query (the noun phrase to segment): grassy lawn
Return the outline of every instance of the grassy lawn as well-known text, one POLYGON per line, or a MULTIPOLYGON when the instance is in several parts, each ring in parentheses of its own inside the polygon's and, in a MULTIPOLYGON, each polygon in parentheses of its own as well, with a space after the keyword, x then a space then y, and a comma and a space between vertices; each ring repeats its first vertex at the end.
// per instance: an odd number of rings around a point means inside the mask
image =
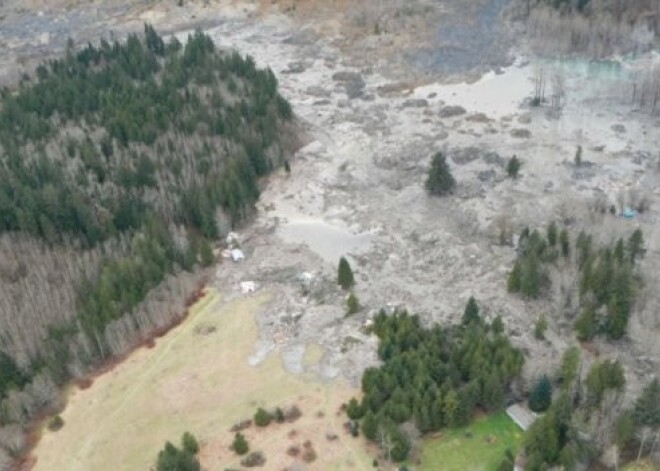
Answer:
POLYGON ((443 431, 441 437, 425 439, 423 446, 419 470, 470 471, 488 471, 495 470, 500 463, 507 448, 511 449, 515 454, 523 438, 523 433, 508 417, 505 413, 501 413, 480 418, 468 426, 460 429, 443 431))

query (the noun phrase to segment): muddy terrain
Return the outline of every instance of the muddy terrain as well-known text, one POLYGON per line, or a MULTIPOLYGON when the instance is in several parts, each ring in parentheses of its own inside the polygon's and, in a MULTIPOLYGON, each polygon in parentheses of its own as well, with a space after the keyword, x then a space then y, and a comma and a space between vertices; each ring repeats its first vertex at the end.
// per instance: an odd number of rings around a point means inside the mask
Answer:
POLYGON ((517 28, 501 18, 506 1, 451 2, 411 2, 404 8, 387 1, 383 11, 373 12, 343 1, 329 6, 315 3, 204 2, 107 2, 75 5, 4 3, 0 23, 0 80, 13 81, 42 57, 63 51, 69 36, 78 44, 139 30, 146 20, 163 32, 185 35, 198 26, 212 36, 219 47, 237 49, 274 70, 305 131, 305 144, 291 159, 291 175, 283 171, 266 181, 254 221, 239 231, 238 238, 247 258, 237 265, 225 258, 218 264, 212 284, 226 297, 251 296, 242 291, 240 282, 253 281, 257 291, 269 290, 275 298, 257 317, 261 336, 250 362, 257 363, 276 348, 290 373, 301 372, 306 344, 316 343, 324 349, 317 375, 321 378, 345 377, 357 381, 364 368, 376 363, 376 339, 364 333, 363 325, 379 308, 407 307, 429 323, 457 321, 469 296, 474 295, 488 317, 502 316, 515 343, 526 351, 528 378, 542 371, 551 372, 562 351, 573 342, 572 320, 565 315, 565 295, 575 289, 574 279, 554 280, 557 292, 540 301, 525 301, 506 292, 506 277, 515 257, 515 236, 526 225, 543 227, 552 220, 568 223, 573 235, 583 228, 604 242, 642 226, 649 247, 643 266, 647 274, 626 340, 595 345, 601 353, 619 358, 626 364, 630 391, 637 392, 639 379, 659 370, 660 295, 654 291, 660 267, 660 158, 656 147, 660 121, 637 111, 626 101, 629 74, 635 64, 552 61, 527 55, 523 44, 512 42, 517 28), (431 154, 444 150, 459 186, 454 197, 430 198, 423 189, 431 154), (336 285, 336 267, 339 256, 346 255, 356 272, 356 293, 362 306, 360 313, 345 319, 344 295, 336 285), (614 205, 635 193, 648 198, 651 209, 630 221, 592 211, 597 198, 614 205), (549 96, 554 78, 561 83, 561 108, 530 107, 535 78, 541 69, 547 76, 549 96), (505 164, 514 153, 524 162, 519 180, 506 178, 505 164), (533 338, 534 322, 543 313, 551 323, 546 342, 533 338), (572 160, 578 145, 583 147, 583 165, 577 169, 572 160))

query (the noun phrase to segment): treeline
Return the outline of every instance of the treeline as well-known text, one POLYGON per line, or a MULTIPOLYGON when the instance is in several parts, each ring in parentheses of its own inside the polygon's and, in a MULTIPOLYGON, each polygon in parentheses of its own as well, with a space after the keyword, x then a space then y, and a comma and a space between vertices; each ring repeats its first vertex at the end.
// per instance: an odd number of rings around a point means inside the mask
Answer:
POLYGON ((67 379, 84 375, 107 358, 123 353, 158 329, 167 328, 182 312, 182 305, 197 285, 195 277, 184 275, 196 266, 209 266, 214 260, 211 243, 247 218, 259 194, 257 179, 282 163, 296 142, 291 105, 277 92, 278 82, 270 69, 258 69, 252 58, 217 50, 209 37, 197 31, 182 45, 175 37, 166 42, 148 25, 143 35, 131 35, 123 42, 102 42, 76 50, 71 43, 65 57, 39 65, 34 77, 25 76, 17 90, 2 89, 0 106, 0 295, 0 454, 19 455, 24 441, 13 424, 25 425, 44 408, 57 408, 56 389, 67 379))
POLYGON ((557 270, 565 269, 567 265, 575 264, 579 273, 580 314, 575 324, 579 340, 589 340, 601 333, 611 339, 619 339, 625 335, 628 321, 635 299, 636 288, 640 282, 635 271, 636 264, 645 254, 645 243, 641 229, 636 229, 626 240, 619 238, 614 245, 605 247, 595 247, 592 237, 581 231, 572 247, 569 235, 565 228, 559 231, 554 221, 548 227, 544 236, 537 230, 524 229, 519 238, 517 259, 507 281, 509 291, 531 298, 538 298, 550 285, 549 268, 554 266, 557 270))
POLYGON ((576 53, 583 54, 595 59, 604 58, 617 54, 635 53, 649 51, 656 45, 660 29, 659 6, 655 0, 630 0, 622 1, 600 0, 518 0, 509 7, 512 15, 525 21, 532 40, 533 47, 540 53, 553 55, 557 54, 576 53))
POLYGON ((524 362, 523 354, 509 343, 499 318, 491 324, 481 320, 476 302, 472 298, 467 306, 462 324, 444 328, 436 325, 428 329, 422 326, 418 317, 403 311, 388 316, 382 311, 374 318, 374 331, 380 339, 378 354, 383 363, 380 367, 367 369, 363 374, 362 383, 363 398, 359 403, 355 398, 350 401, 347 412, 351 419, 359 422, 363 434, 368 439, 379 443, 389 459, 399 462, 407 457, 411 447, 411 438, 402 425, 411 421, 419 433, 426 434, 448 427, 457 427, 469 423, 476 408, 492 411, 502 408, 511 381, 519 375, 524 362))
POLYGON ((652 453, 660 437, 660 382, 657 378, 650 381, 629 408, 622 408, 626 381, 623 369, 617 361, 606 360, 594 363, 584 378, 578 367, 580 356, 578 348, 571 348, 565 353, 559 370, 556 376, 560 389, 549 409, 533 423, 527 432, 524 441, 525 471, 538 471, 560 466, 568 470, 583 467, 608 454, 607 461, 616 467, 634 459, 639 459, 646 453, 652 453))

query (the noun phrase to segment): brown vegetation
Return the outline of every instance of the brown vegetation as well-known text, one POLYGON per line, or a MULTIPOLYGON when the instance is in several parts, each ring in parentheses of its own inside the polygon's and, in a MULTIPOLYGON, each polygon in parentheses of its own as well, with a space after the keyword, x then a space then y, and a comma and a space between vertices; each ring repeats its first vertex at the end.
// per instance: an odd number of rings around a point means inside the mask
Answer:
POLYGON ((581 12, 568 7, 556 8, 550 2, 523 0, 518 0, 510 10, 514 18, 526 19, 529 33, 533 39, 533 45, 538 52, 546 54, 584 53, 591 57, 600 58, 620 53, 648 51, 654 44, 660 29, 659 3, 654 0, 630 0, 623 2, 613 2, 606 0, 591 0, 586 8, 581 12))

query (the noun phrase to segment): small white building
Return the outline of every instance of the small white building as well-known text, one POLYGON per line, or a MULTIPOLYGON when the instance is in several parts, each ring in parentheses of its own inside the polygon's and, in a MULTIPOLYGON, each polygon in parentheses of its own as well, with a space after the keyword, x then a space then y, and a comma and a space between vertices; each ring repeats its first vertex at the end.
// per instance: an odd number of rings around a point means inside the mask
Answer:
POLYGON ((245 256, 242 250, 238 249, 232 249, 231 252, 231 257, 234 262, 239 262, 244 260, 245 256))
POLYGON ((506 410, 507 415, 524 431, 528 429, 536 419, 537 415, 522 404, 520 403, 518 404, 514 404, 508 407, 506 410))

